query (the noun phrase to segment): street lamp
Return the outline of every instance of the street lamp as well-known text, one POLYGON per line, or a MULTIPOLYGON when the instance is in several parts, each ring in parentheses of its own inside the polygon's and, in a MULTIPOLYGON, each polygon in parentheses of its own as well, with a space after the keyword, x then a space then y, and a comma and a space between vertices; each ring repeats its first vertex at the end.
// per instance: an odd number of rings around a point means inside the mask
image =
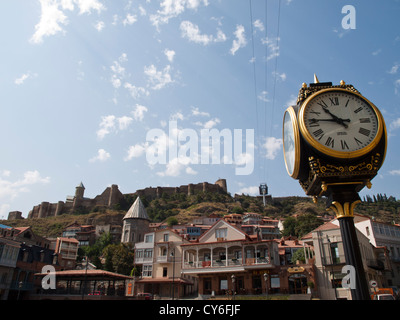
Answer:
POLYGON ((175 248, 173 249, 172 250, 170 255, 173 257, 173 270, 172 287, 172 300, 174 300, 174 296, 175 290, 174 286, 175 286, 174 282, 175 268, 175 248))
POLYGON ((268 295, 268 275, 269 274, 265 273, 263 275, 265 283, 266 291, 266 298, 268 295))
POLYGON ((87 281, 87 276, 88 262, 88 258, 86 255, 82 260, 82 264, 85 260, 86 264, 85 269, 85 273, 84 284, 82 290, 82 301, 84 298, 84 294, 86 289, 87 281))
POLYGON ((236 278, 234 274, 233 273, 231 277, 232 285, 232 292, 233 300, 235 300, 235 282, 236 278))

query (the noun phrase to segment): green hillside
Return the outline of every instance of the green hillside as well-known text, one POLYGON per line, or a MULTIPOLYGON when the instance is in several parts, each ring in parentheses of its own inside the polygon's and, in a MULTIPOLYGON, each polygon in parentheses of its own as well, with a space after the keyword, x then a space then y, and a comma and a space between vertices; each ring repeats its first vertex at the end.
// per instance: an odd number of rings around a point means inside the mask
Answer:
MULTIPOLYGON (((245 195, 237 195, 233 197, 229 194, 206 193, 202 192, 194 195, 179 194, 171 195, 164 194, 158 199, 152 200, 144 198, 142 201, 152 222, 166 221, 171 224, 182 223, 187 223, 200 216, 214 214, 221 216, 231 213, 255 212, 276 219, 285 219, 290 216, 298 217, 303 215, 322 216, 333 212, 327 212, 325 206, 325 199, 320 199, 315 205, 309 197, 285 197, 269 199, 267 206, 263 206, 262 198, 245 195)), ((87 213, 79 212, 52 217, 16 220, 10 221, 6 220, 0 221, 0 224, 16 227, 22 227, 31 226, 36 234, 47 237, 53 237, 60 236, 63 229, 73 223, 98 225, 107 224, 122 224, 122 219, 126 212, 135 200, 135 196, 127 195, 114 209, 97 208, 92 212, 87 213)), ((368 197, 360 204, 356 208, 355 212, 389 223, 400 223, 400 202, 392 197, 378 196, 368 197)))

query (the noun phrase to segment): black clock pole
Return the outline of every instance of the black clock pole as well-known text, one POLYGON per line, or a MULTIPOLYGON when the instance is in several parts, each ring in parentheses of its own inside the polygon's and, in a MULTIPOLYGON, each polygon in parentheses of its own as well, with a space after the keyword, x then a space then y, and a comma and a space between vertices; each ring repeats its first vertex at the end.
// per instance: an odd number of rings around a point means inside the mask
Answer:
POLYGON ((361 254, 354 221, 354 208, 360 201, 358 193, 353 189, 354 185, 342 186, 339 188, 333 188, 332 192, 327 201, 327 205, 335 212, 339 222, 345 256, 346 264, 354 267, 355 272, 354 277, 350 277, 350 282, 352 281, 356 283, 349 283, 353 300, 370 300, 369 288, 364 270, 361 254))

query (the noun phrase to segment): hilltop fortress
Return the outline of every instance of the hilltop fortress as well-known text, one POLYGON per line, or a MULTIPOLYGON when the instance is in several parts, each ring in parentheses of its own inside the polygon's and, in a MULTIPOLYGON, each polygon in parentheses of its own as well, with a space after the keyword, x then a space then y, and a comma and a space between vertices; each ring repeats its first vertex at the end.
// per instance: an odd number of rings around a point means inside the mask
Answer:
MULTIPOLYGON (((99 195, 91 199, 84 197, 85 188, 82 182, 76 187, 75 194, 74 196, 67 196, 65 201, 59 201, 56 203, 50 203, 45 201, 38 205, 34 206, 32 210, 28 213, 28 218, 42 218, 82 211, 88 211, 92 210, 96 207, 104 207, 111 208, 115 205, 126 195, 136 195, 149 200, 153 200, 159 198, 164 194, 171 195, 179 193, 184 193, 188 195, 193 195, 200 192, 206 192, 227 193, 227 185, 225 179, 219 179, 213 184, 205 182, 194 184, 183 185, 179 187, 150 187, 138 190, 134 193, 122 194, 117 185, 112 185, 108 187, 99 195)), ((14 211, 9 213, 8 220, 21 219, 23 214, 19 211, 14 211)))

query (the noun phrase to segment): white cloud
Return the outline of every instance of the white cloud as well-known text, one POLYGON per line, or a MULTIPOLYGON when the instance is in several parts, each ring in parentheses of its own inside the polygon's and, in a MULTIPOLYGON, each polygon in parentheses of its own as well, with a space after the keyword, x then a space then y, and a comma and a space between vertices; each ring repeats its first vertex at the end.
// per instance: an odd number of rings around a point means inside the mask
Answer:
POLYGON ((30 78, 34 78, 38 76, 37 75, 36 73, 33 74, 29 72, 22 74, 19 78, 15 79, 14 83, 17 85, 20 85, 24 83, 25 81, 26 80, 30 78))
POLYGON ((208 0, 163 0, 160 4, 160 10, 157 10, 157 14, 150 15, 150 20, 154 26, 158 29, 160 25, 168 23, 169 19, 174 18, 178 16, 184 12, 186 8, 193 10, 197 10, 197 9, 202 3, 206 6, 208 6, 208 0))
POLYGON ((395 93, 397 94, 398 93, 398 89, 400 86, 400 79, 397 79, 394 84, 395 86, 395 93))
POLYGON ((134 158, 140 157, 141 156, 145 153, 146 149, 146 145, 144 144, 138 144, 131 146, 128 148, 127 155, 124 159, 124 161, 128 161, 134 158))
POLYGON ((253 26, 257 29, 261 30, 259 31, 264 31, 264 29, 265 29, 263 24, 262 21, 261 22, 258 18, 255 22, 254 20, 253 26))
POLYGON ((131 83, 127 82, 124 84, 124 88, 126 88, 130 93, 133 98, 136 99, 140 98, 142 96, 149 96, 150 92, 143 87, 132 85, 131 83))
POLYGON ((144 118, 144 113, 148 111, 148 108, 144 106, 137 104, 132 112, 133 115, 135 120, 142 121, 144 118))
POLYGON ((396 119, 390 123, 389 128, 390 131, 395 130, 399 128, 400 128, 400 118, 398 118, 396 119))
POLYGON ((126 130, 129 126, 133 120, 131 117, 125 116, 119 117, 119 118, 114 115, 110 115, 106 116, 102 116, 101 121, 99 125, 99 129, 96 133, 98 138, 101 140, 107 135, 113 132, 115 132, 119 130, 126 130))
POLYGON ((125 26, 127 25, 131 25, 137 21, 137 17, 136 15, 132 15, 128 13, 126 17, 123 21, 123 25, 125 26))
POLYGON ((99 0, 39 0, 41 7, 41 12, 40 21, 35 26, 35 31, 30 40, 33 44, 38 44, 43 42, 44 37, 52 36, 60 32, 65 33, 63 26, 68 25, 68 19, 64 12, 66 10, 73 11, 76 5, 79 10, 79 14, 90 13, 94 10, 99 13, 106 8, 104 6, 99 0))
POLYGON ((36 43, 34 44, 42 43, 45 36, 49 36, 54 35, 60 32, 65 32, 61 26, 61 24, 65 26, 68 22, 67 18, 63 12, 63 11, 59 9, 60 4, 58 2, 51 0, 39 0, 41 5, 41 15, 39 23, 35 26, 35 30, 36 30, 31 39, 31 42, 36 43))
POLYGON ((279 74, 278 72, 274 72, 272 73, 278 80, 283 81, 287 80, 286 79, 286 75, 285 73, 279 74))
POLYGON ((220 30, 217 31, 217 35, 215 38, 213 35, 201 34, 199 27, 189 21, 182 21, 180 25, 180 29, 182 33, 182 38, 186 38, 190 41, 200 44, 205 45, 207 45, 213 42, 221 42, 226 41, 226 35, 220 30))
POLYGON ((186 173, 192 175, 196 175, 198 172, 194 170, 190 167, 187 167, 185 171, 186 173))
POLYGON ((157 172, 156 174, 162 177, 168 176, 171 177, 176 177, 180 175, 184 171, 186 174, 195 175, 198 173, 189 166, 190 162, 190 159, 186 157, 182 157, 180 158, 175 158, 171 160, 167 163, 164 171, 157 172))
POLYGON ((157 90, 159 90, 163 88, 169 84, 173 82, 170 72, 171 72, 171 66, 167 65, 163 70, 159 71, 157 69, 154 65, 150 65, 150 66, 144 68, 144 72, 147 77, 148 77, 149 81, 152 85, 152 89, 157 90))
POLYGON ((392 67, 390 71, 387 73, 392 74, 396 74, 400 66, 400 65, 399 63, 395 63, 392 67))
POLYGON ((261 43, 266 45, 268 50, 266 59, 267 61, 279 56, 280 54, 279 50, 279 46, 278 44, 280 40, 280 38, 271 38, 267 37, 263 39, 262 38, 261 43))
POLYGON ((281 148, 283 143, 283 140, 279 138, 271 137, 267 137, 265 140, 265 142, 262 147, 266 149, 266 153, 265 157, 270 160, 272 160, 276 158, 278 152, 281 148))
POLYGON ((130 124, 133 120, 132 118, 127 116, 124 116, 117 119, 119 127, 120 130, 124 130, 128 128, 130 124))
POLYGON ((102 21, 98 21, 95 25, 95 29, 100 32, 101 31, 104 29, 105 25, 106 24, 102 21))
POLYGON ((233 55, 241 48, 245 47, 247 43, 247 41, 245 37, 245 30, 243 25, 237 25, 236 29, 234 33, 236 39, 233 40, 233 42, 232 46, 230 50, 230 53, 233 55))
MULTIPOLYGON (((23 174, 23 178, 15 181, 6 180, 0 177, 0 198, 4 201, 11 201, 18 197, 20 193, 24 192, 28 192, 31 190, 27 187, 38 184, 46 184, 50 183, 50 177, 42 177, 38 170, 31 171, 27 171, 23 174)), ((11 172, 7 170, 3 170, 3 176, 10 178, 11 172)))
POLYGON ((267 102, 269 101, 267 97, 268 93, 268 92, 264 90, 264 91, 261 92, 258 96, 258 98, 262 101, 267 102))
POLYGON ((111 157, 109 153, 103 149, 99 149, 96 156, 95 156, 88 161, 94 163, 95 162, 99 161, 100 162, 104 162, 108 160, 111 157))
POLYGON ((400 175, 400 171, 398 168, 397 170, 393 170, 389 171, 390 176, 391 175, 396 175, 394 176, 399 175, 400 175))
POLYGON ((245 187, 240 189, 237 193, 240 194, 254 195, 258 195, 259 193, 259 187, 257 186, 252 186, 248 187, 245 187))
MULTIPOLYGON (((105 6, 98 0, 60 0, 59 2, 62 8, 65 9, 72 11, 75 9, 74 5, 77 5, 79 12, 80 15, 86 13, 90 15, 93 9, 99 13, 105 9, 105 6)), ((53 1, 53 2, 57 2, 57 1, 53 1)))
POLYGON ((205 129, 211 129, 216 126, 216 125, 220 123, 220 119, 218 118, 213 118, 215 119, 211 119, 205 122, 204 123, 199 121, 195 122, 195 124, 205 129))
POLYGON ((177 112, 171 115, 170 116, 170 120, 173 121, 180 120, 184 120, 184 116, 181 112, 177 112))
POLYGON ((197 107, 192 107, 192 115, 195 116, 203 116, 210 117, 210 113, 206 112, 199 111, 199 108, 197 107))
POLYGON ((164 53, 168 60, 169 61, 172 63, 175 55, 176 54, 174 50, 165 49, 164 52, 164 53))

